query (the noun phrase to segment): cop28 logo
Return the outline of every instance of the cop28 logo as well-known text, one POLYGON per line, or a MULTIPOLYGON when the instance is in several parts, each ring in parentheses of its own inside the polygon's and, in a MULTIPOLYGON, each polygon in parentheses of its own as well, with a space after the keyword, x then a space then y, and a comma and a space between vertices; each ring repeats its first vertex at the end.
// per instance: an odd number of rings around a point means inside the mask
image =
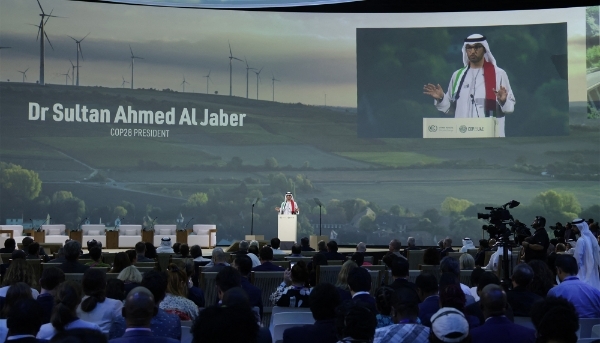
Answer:
POLYGON ((465 125, 461 125, 459 128, 459 130, 461 133, 465 133, 467 131, 467 127, 465 125))
POLYGON ((437 126, 435 125, 430 125, 428 128, 429 132, 436 132, 437 130, 437 126))

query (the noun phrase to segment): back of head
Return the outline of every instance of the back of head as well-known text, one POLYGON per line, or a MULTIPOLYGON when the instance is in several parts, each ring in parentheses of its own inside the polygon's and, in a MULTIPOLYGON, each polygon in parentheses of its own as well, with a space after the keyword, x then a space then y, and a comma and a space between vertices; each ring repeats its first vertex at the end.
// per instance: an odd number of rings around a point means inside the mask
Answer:
POLYGON ((190 249, 190 253, 191 257, 195 259, 195 258, 202 257, 202 251, 200 246, 198 245, 193 245, 190 249))
POLYGON ((91 259, 95 261, 99 261, 101 259, 102 253, 102 248, 98 246, 94 246, 89 249, 89 254, 91 259))
POLYGON ((464 311, 466 303, 466 297, 459 284, 452 284, 444 287, 440 287, 439 295, 441 307, 449 307, 464 311))
POLYGON ((351 260, 355 262, 359 267, 363 265, 364 261, 364 257, 363 253, 357 252, 356 252, 351 256, 351 260))
POLYGON ((106 291, 106 297, 112 299, 118 300, 121 301, 125 300, 126 295, 125 292, 125 286, 123 281, 115 278, 115 279, 112 278, 107 280, 106 291))
POLYGON ((338 245, 336 241, 329 241, 327 244, 327 250, 330 252, 337 252, 338 250, 338 245))
POLYGON ((547 342, 551 341, 569 343, 575 343, 578 341, 577 332, 579 329, 579 319, 575 307, 570 302, 563 298, 548 297, 541 301, 534 303, 531 310, 531 319, 539 338, 541 338, 540 342, 547 342))
POLYGON ((234 268, 230 266, 226 266, 217 273, 215 282, 218 289, 223 293, 232 288, 239 287, 241 286, 241 275, 239 271, 234 268))
POLYGON ((271 239, 271 247, 274 249, 279 249, 280 247, 280 243, 281 243, 280 239, 275 237, 271 239))
POLYGON ((123 309, 123 315, 125 318, 128 328, 150 327, 150 323, 157 310, 156 304, 152 294, 149 290, 143 287, 136 287, 128 293, 123 309))
POLYGON ((81 308, 83 312, 90 312, 95 309, 98 303, 102 303, 106 298, 106 274, 104 270, 92 268, 89 268, 83 275, 82 285, 84 294, 88 297, 81 304, 81 308))
POLYGON ((403 278, 408 276, 409 274, 409 264, 407 260, 403 258, 396 258, 393 263, 392 266, 392 276, 395 277, 399 277, 403 278))
POLYGON ((337 281, 335 286, 342 289, 346 290, 348 287, 348 276, 351 270, 355 269, 353 268, 358 268, 358 265, 353 261, 348 261, 344 262, 340 271, 338 274, 337 281))
POLYGON ((252 266, 252 262, 251 258, 246 255, 238 255, 235 260, 235 265, 242 276, 248 276, 251 272, 252 266))
POLYGON ((419 300, 418 296, 415 291, 407 287, 401 287, 396 289, 393 295, 392 300, 392 306, 396 313, 397 319, 406 319, 415 320, 418 315, 419 307, 418 309, 419 300))
POLYGON ((41 315, 43 311, 40 304, 35 300, 30 297, 25 299, 21 299, 15 302, 9 309, 6 324, 11 336, 20 335, 36 335, 42 324, 42 319, 41 315))
POLYGON ((437 293, 438 291, 438 282, 436 278, 433 274, 427 273, 422 273, 417 276, 415 283, 416 287, 426 294, 437 293))
POLYGON ((366 252, 366 244, 363 242, 359 242, 357 245, 356 250, 357 252, 361 252, 362 253, 366 252))
POLYGON ((528 264, 522 263, 515 266, 511 279, 515 283, 519 286, 525 287, 530 284, 534 276, 534 271, 528 264))
POLYGON ((394 293, 395 293, 394 289, 386 286, 382 286, 377 289, 375 293, 375 298, 377 310, 378 310, 380 314, 389 316, 391 312, 393 305, 394 293))
POLYGON ((180 254, 180 249, 181 243, 177 242, 176 243, 172 245, 172 248, 175 254, 180 254))
POLYGON ((126 250, 125 252, 129 258, 130 263, 133 264, 136 262, 137 262, 137 253, 132 249, 128 249, 130 250, 126 250))
POLYGON ((436 248, 430 247, 425 250, 423 256, 423 260, 424 264, 429 265, 439 265, 440 263, 440 254, 438 250, 436 248))
POLYGON ((181 244, 180 249, 180 253, 182 258, 184 258, 188 257, 190 252, 190 248, 188 244, 181 244))
POLYGON ((258 258, 259 254, 259 250, 258 246, 252 245, 250 245, 248 249, 248 253, 251 253, 257 256, 258 258))
POLYGON ((97 246, 101 247, 102 245, 102 243, 93 239, 92 240, 88 240, 86 244, 87 244, 88 251, 93 247, 97 246))
POLYGON ((153 259, 157 258, 156 248, 153 244, 149 242, 145 242, 146 249, 145 256, 147 258, 153 259))
POLYGON ((563 272, 569 275, 577 275, 578 273, 578 267, 576 259, 571 255, 567 254, 560 254, 556 256, 555 263, 556 268, 560 268, 563 272))
POLYGON ((78 259, 80 255, 81 251, 81 245, 78 241, 74 240, 69 240, 64 246, 65 255, 65 259, 69 260, 70 261, 74 261, 78 259))
POLYGON ((442 273, 440 276, 439 285, 439 289, 441 290, 447 286, 450 285, 459 285, 460 281, 459 279, 455 274, 451 273, 442 273))
POLYGON ((301 254, 301 246, 296 244, 294 244, 291 249, 291 253, 297 255, 301 254))
POLYGON ((212 306, 206 308, 200 312, 197 320, 195 320, 191 330, 193 337, 192 343, 201 343, 241 342, 256 343, 259 328, 254 315, 251 310, 242 310, 237 307, 219 306, 212 306), (232 331, 232 323, 235 323, 235 329, 232 331))
POLYGON ((459 263, 456 259, 449 256, 445 256, 440 262, 440 271, 443 273, 452 273, 458 277, 460 277, 460 268, 459 263))
POLYGON ((166 292, 171 294, 177 296, 187 297, 188 291, 187 281, 187 277, 184 271, 179 268, 176 264, 170 263, 167 269, 168 281, 167 285, 166 292))
POLYGON ((135 248, 136 254, 140 255, 144 255, 146 251, 146 246, 144 242, 138 242, 137 244, 136 242, 135 248))
POLYGON ((259 256, 261 261, 269 261, 273 260, 273 251, 270 247, 266 246, 265 246, 260 249, 260 256, 259 256))
POLYGON ((167 275, 163 272, 152 270, 145 273, 144 274, 142 279, 141 286, 146 288, 152 293, 154 298, 157 303, 161 302, 164 298, 166 293, 167 287, 167 275))
POLYGON ((335 310, 341 302, 339 293, 335 286, 329 283, 322 283, 314 287, 309 296, 310 309, 315 320, 319 320, 334 319, 336 314, 335 310))
POLYGON ((18 282, 9 288, 6 294, 6 299, 4 305, 2 309, 2 318, 7 318, 9 311, 13 304, 20 300, 29 299, 33 299, 32 295, 32 291, 31 287, 26 284, 22 282, 18 282))
POLYGON ((92 329, 70 329, 70 330, 57 333, 50 341, 52 343, 107 343, 108 341, 105 335, 100 331, 92 329))
POLYGON ((313 268, 317 265, 328 265, 326 256, 322 253, 318 253, 314 255, 313 254, 312 260, 313 268))
POLYGON ((32 238, 28 236, 22 239, 22 242, 23 250, 27 250, 28 246, 32 243, 33 243, 33 238, 32 238))
POLYGON ((31 287, 35 288, 37 285, 36 275, 31 265, 30 265, 23 259, 14 259, 11 263, 6 272, 4 276, 3 285, 8 286, 15 284, 19 282, 23 282, 27 284, 31 287))
POLYGON ((142 275, 137 268, 133 265, 132 265, 125 268, 118 274, 117 278, 125 282, 135 283, 139 284, 142 280, 143 276, 142 275))
POLYGON ((224 292, 222 298, 222 302, 221 302, 223 306, 241 308, 239 309, 249 310, 250 306, 249 299, 247 293, 240 287, 233 287, 224 292))
POLYGON ((453 308, 440 308, 431 318, 431 333, 429 338, 431 343, 446 342, 470 342, 469 329, 469 324, 462 312, 453 308))
POLYGON ((360 303, 350 301, 346 301, 336 308, 336 326, 337 334, 339 339, 349 337, 355 340, 371 341, 374 337, 377 324, 376 314, 372 312, 369 308, 360 303))
POLYGON ((295 283, 301 283, 305 284, 307 283, 309 279, 309 275, 306 263, 303 261, 298 261, 291 269, 291 278, 294 284, 295 283))
POLYGON ((317 245, 318 247, 318 251, 321 251, 326 250, 327 246, 325 242, 322 240, 320 241, 319 241, 317 245))
POLYGON ((447 238, 445 239, 444 239, 443 243, 444 247, 446 247, 447 248, 452 246, 452 240, 451 238, 447 238))
POLYGON ((119 273, 125 268, 131 265, 131 262, 127 253, 125 252, 118 252, 115 256, 113 267, 111 272, 115 273, 119 273))
POLYGON ((245 240, 241 240, 239 244, 239 251, 242 252, 247 252, 249 247, 249 242, 245 240))
POLYGON ((309 246, 309 238, 307 237, 302 237, 300 243, 301 241, 301 246, 305 247, 308 246, 309 246))
POLYGON ((215 248, 212 253, 212 258, 214 263, 223 263, 227 262, 227 256, 225 252, 224 252, 222 248, 215 248))
POLYGON ((408 237, 407 241, 407 245, 411 246, 415 246, 416 245, 416 241, 414 237, 408 237))
POLYGON ((464 253, 459 257, 460 270, 473 270, 475 266, 475 261, 473 257, 469 254, 468 253, 464 253))
POLYGON ((491 284, 499 285, 501 284, 499 279, 496 275, 495 273, 489 272, 484 272, 480 277, 477 286, 477 292, 481 292, 484 287, 491 284))
POLYGON ((71 281, 65 281, 57 287, 57 291, 55 297, 55 303, 50 321, 53 327, 58 331, 64 331, 65 326, 77 318, 76 311, 82 297, 82 292, 81 287, 77 282, 71 281))
POLYGON ((40 246, 39 243, 35 242, 34 242, 27 247, 27 251, 29 255, 38 255, 39 253, 40 246))
POLYGON ((358 267, 360 268, 355 268, 350 271, 348 277, 348 285, 351 290, 355 292, 369 292, 371 288, 371 276, 369 272, 364 268, 358 267))
POLYGON ((11 255, 11 259, 14 261, 18 259, 25 260, 27 256, 27 255, 24 251, 20 250, 14 250, 11 255))
POLYGON ((394 239, 390 242, 389 247, 389 248, 395 251, 399 251, 401 248, 401 243, 398 239, 394 239))
POLYGON ((16 241, 12 238, 9 238, 4 241, 4 246, 7 250, 11 250, 15 249, 16 245, 16 241))
POLYGON ((479 267, 474 268, 471 274, 470 279, 471 285, 477 286, 479 282, 481 275, 486 272, 485 270, 478 266, 479 267))
POLYGON ((54 290, 59 284, 65 281, 65 276, 64 272, 60 269, 56 267, 50 267, 43 270, 40 280, 40 284, 43 289, 50 291, 54 290))
POLYGON ((490 284, 485 286, 480 293, 480 298, 481 306, 483 310, 486 317, 504 315, 506 306, 506 294, 501 286, 494 284, 490 284))

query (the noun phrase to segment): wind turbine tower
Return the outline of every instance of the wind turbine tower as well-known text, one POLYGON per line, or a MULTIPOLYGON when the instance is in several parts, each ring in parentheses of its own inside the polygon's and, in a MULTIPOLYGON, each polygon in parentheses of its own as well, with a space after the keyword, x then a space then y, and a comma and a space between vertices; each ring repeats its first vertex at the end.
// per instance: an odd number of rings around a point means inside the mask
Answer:
MULTIPOLYGON (((76 67, 70 59, 68 60, 70 61, 72 68, 72 74, 74 77, 75 73, 75 69, 76 67)), ((74 83, 74 79, 72 76, 71 81, 72 81, 72 85, 76 84, 74 83)), ((79 69, 79 67, 76 68, 79 69)))
POLYGON ((60 74, 61 75, 65 75, 65 85, 68 85, 69 74, 70 68, 68 68, 66 73, 60 74))
POLYGON ((228 41, 230 53, 229 58, 230 76, 230 94, 228 95, 232 96, 232 60, 236 59, 234 60, 242 61, 242 60, 238 58, 233 56, 230 43, 228 41))
POLYGON ((136 58, 139 59, 144 59, 144 58, 137 56, 134 55, 132 49, 130 45, 129 44, 131 55, 131 89, 135 88, 134 87, 134 61, 136 58))
POLYGON ((256 86, 257 92, 257 98, 256 98, 258 101, 259 97, 259 80, 261 80, 260 75, 261 72, 264 67, 260 67, 262 68, 257 72, 254 70, 252 71, 256 74, 257 80, 257 88, 256 86))
POLYGON ((189 84, 188 85, 190 84, 185 80, 185 76, 183 74, 183 80, 181 84, 183 88, 183 91, 181 92, 185 93, 185 84, 189 84))
POLYGON ((209 70, 209 73, 203 77, 207 79, 207 87, 206 94, 209 94, 209 81, 213 82, 212 81, 212 79, 210 77, 211 70, 209 70))
POLYGON ((72 38, 76 43, 77 49, 76 56, 77 54, 77 62, 76 60, 77 70, 76 85, 79 86, 79 56, 81 55, 82 60, 84 60, 83 53, 82 55, 81 42, 92 32, 90 32, 80 40, 78 40, 71 36, 68 37, 72 38))
POLYGON ((255 70, 255 68, 253 68, 249 67, 246 57, 244 57, 244 60, 246 64, 247 80, 247 91, 246 98, 248 99, 249 81, 249 70, 255 70))
POLYGON ((49 15, 45 13, 39 1, 40 0, 36 0, 42 12, 43 13, 39 14, 41 18, 40 23, 38 27, 39 28, 38 33, 38 39, 40 39, 40 71, 39 84, 44 86, 45 82, 44 76, 45 72, 45 46, 44 38, 45 36, 53 50, 53 47, 45 31, 44 27, 50 17, 58 17, 52 15, 52 10, 49 15), (48 18, 45 20, 43 19, 48 18))
POLYGON ((275 91, 274 93, 275 88, 274 85, 275 85, 275 81, 281 82, 280 81, 280 80, 274 78, 274 74, 272 77, 273 96, 273 103, 274 101, 274 95, 275 91))
POLYGON ((23 77, 23 81, 22 82, 24 83, 26 79, 26 72, 27 72, 29 68, 28 68, 24 71, 17 71, 21 73, 23 77))

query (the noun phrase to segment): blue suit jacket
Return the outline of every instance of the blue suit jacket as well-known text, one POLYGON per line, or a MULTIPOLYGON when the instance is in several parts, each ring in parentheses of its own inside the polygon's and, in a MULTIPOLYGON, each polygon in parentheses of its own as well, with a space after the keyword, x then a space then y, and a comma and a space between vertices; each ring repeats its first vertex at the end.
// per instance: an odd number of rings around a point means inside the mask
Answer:
POLYGON ((507 318, 502 316, 500 317, 491 317, 485 321, 483 325, 472 329, 471 332, 472 343, 503 343, 507 342, 516 343, 531 343, 535 342, 535 330, 513 323, 507 318))
POLYGON ((267 261, 258 266, 253 268, 252 271, 284 271, 284 268, 278 266, 272 263, 267 261))
POLYGON ((152 332, 148 331, 138 330, 126 332, 122 337, 109 340, 110 343, 180 343, 180 341, 171 338, 154 336, 152 332))
POLYGON ((304 343, 308 342, 331 343, 336 343, 338 340, 336 336, 336 332, 335 319, 328 319, 326 320, 321 320, 317 321, 312 325, 307 325, 290 328, 285 330, 283 334, 283 343, 304 343))
POLYGON ((262 293, 260 289, 250 283, 247 277, 241 277, 241 288, 248 294, 249 302, 251 307, 258 307, 262 319, 263 313, 262 293))
POLYGON ((427 298, 419 304, 419 317, 423 326, 431 327, 431 319, 432 315, 436 313, 440 309, 439 304, 439 296, 431 296, 427 298))

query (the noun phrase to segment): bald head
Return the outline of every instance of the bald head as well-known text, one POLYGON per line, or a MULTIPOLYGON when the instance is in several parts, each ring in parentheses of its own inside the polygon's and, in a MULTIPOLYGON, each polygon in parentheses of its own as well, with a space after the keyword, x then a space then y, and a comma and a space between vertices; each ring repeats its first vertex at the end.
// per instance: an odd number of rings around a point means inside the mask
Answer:
POLYGON ((486 318, 493 316, 499 316, 505 314, 506 302, 506 294, 500 285, 493 284, 489 284, 483 288, 480 295, 481 299, 481 306, 483 311, 486 318))
POLYGON ((157 310, 153 295, 146 287, 137 287, 130 291, 126 299, 122 312, 123 317, 126 318, 127 328, 146 327, 150 327, 151 318, 157 313, 157 310))

